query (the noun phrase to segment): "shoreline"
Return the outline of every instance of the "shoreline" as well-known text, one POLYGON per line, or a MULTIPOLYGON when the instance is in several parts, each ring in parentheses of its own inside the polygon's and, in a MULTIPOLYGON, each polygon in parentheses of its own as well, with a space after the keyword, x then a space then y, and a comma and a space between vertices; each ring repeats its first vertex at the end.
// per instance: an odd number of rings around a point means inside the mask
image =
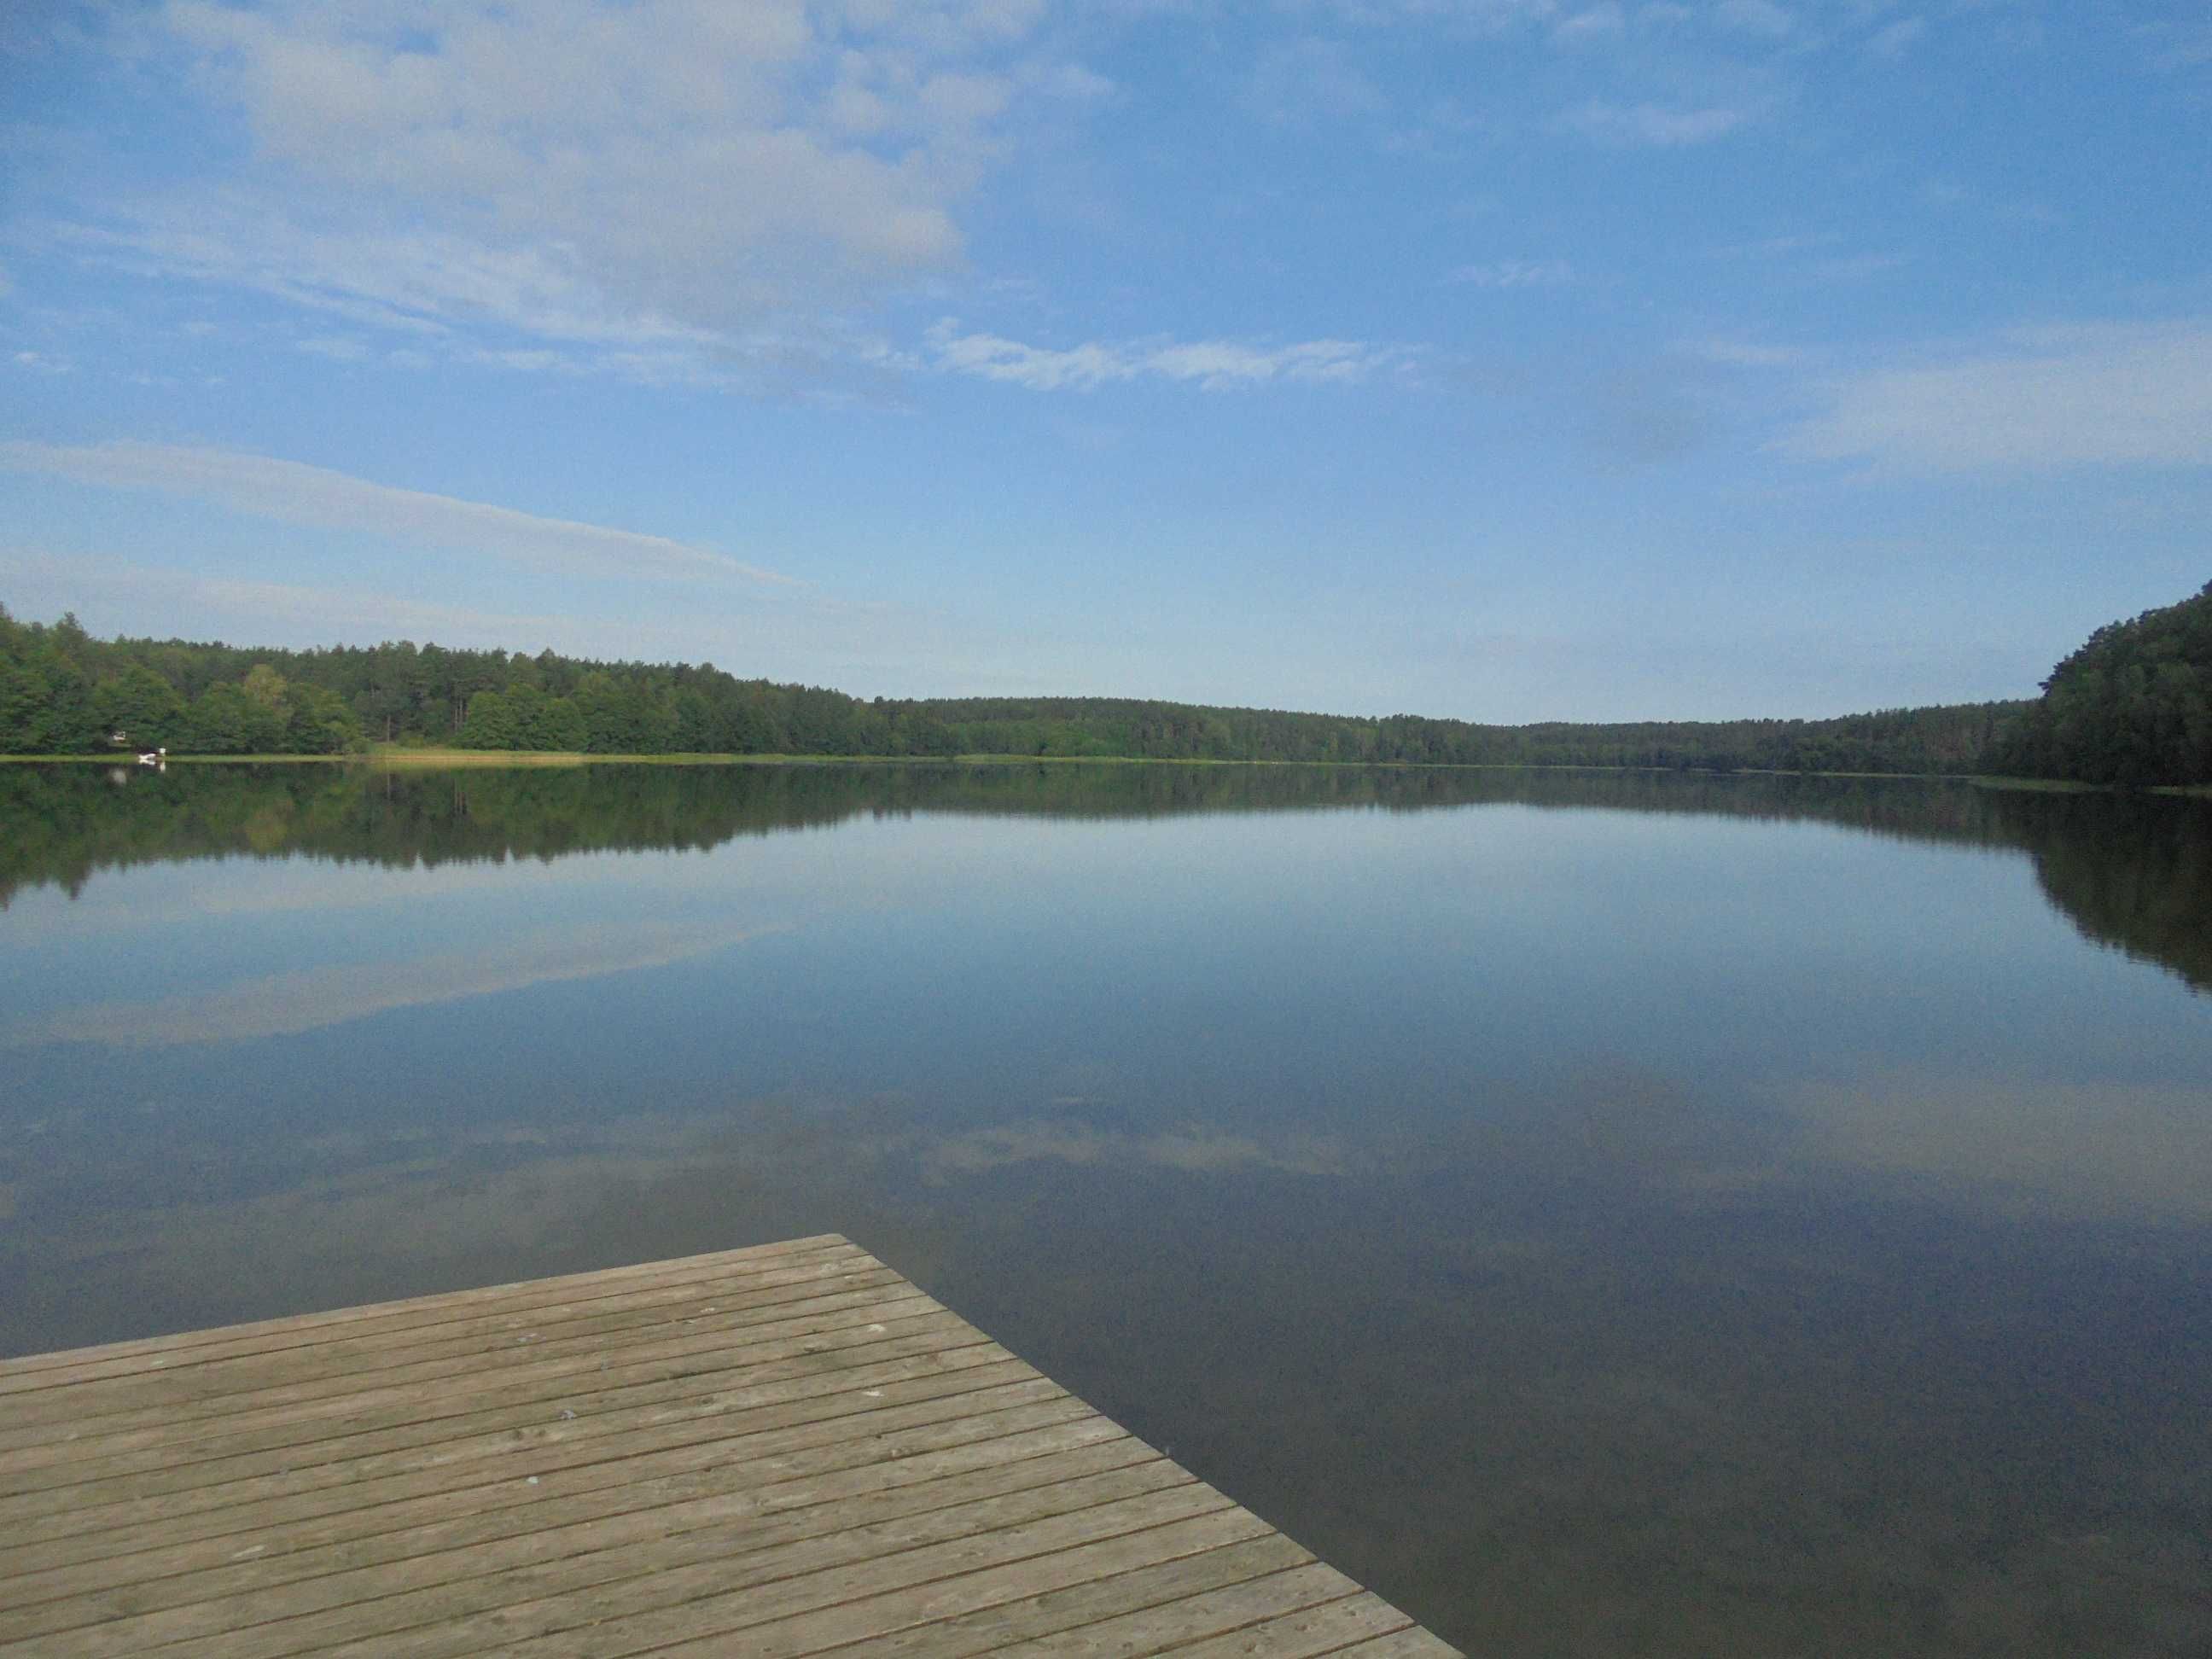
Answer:
MULTIPOLYGON (((608 764, 685 767, 777 766, 1115 765, 1337 769, 1437 771, 1545 771, 1718 777, 1810 778, 1956 782, 1979 787, 2057 793, 2139 793, 2190 799, 2212 799, 2212 785, 2159 785, 2132 791, 2082 781, 1960 773, 1788 771, 1742 768, 1723 771, 1710 769, 1571 763, 1294 760, 1112 756, 1046 756, 981 753, 945 757, 699 753, 592 754, 578 751, 486 750, 394 746, 360 754, 170 755, 167 763, 179 765, 360 765, 374 769, 561 769, 608 764)), ((0 765, 108 765, 136 769, 136 757, 101 754, 35 755, 0 754, 0 765)))

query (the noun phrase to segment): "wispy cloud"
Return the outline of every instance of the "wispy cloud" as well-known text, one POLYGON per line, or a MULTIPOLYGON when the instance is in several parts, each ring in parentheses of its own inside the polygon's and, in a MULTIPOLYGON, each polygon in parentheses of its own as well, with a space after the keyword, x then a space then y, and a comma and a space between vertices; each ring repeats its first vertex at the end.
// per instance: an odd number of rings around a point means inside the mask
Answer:
POLYGON ((1562 45, 1578 46, 1613 40, 1626 33, 1627 16, 1619 0, 1604 0, 1601 3, 1562 16, 1553 27, 1553 39, 1562 45))
POLYGON ((1678 148, 1703 144, 1725 137, 1754 119, 1759 111, 1744 106, 1712 106, 1686 109, 1648 101, 1626 105, 1595 99, 1561 113, 1559 125, 1600 144, 1625 147, 1678 148))
POLYGON ((1318 39, 1305 39, 1273 45, 1262 52, 1245 87, 1246 106, 1261 119, 1277 125, 1298 125, 1320 118, 1342 119, 1378 114, 1388 106, 1380 88, 1359 68, 1342 43, 1318 39))
POLYGON ((1889 58, 1899 58, 1924 35, 1927 27, 1924 18, 1915 16, 1895 21, 1879 30, 1866 41, 1867 51, 1875 56, 1889 58))
POLYGON ((828 321, 763 323, 741 330, 718 330, 679 322, 586 281, 558 251, 524 246, 498 248, 424 228, 306 227, 264 204, 226 195, 191 206, 149 205, 119 226, 68 222, 46 228, 46 235, 88 264, 136 275, 254 292, 376 337, 398 336, 404 346, 376 351, 363 339, 344 348, 348 360, 426 366, 442 360, 514 370, 605 375, 645 384, 761 390, 786 380, 803 363, 808 380, 832 377, 852 350, 828 321))
POLYGON ((107 487, 155 489, 289 523, 368 532, 495 556, 511 563, 547 574, 699 580, 728 579, 794 586, 797 579, 738 562, 718 552, 659 536, 529 514, 502 507, 377 483, 335 471, 266 456, 207 447, 125 441, 88 446, 61 446, 27 441, 0 442, 0 466, 107 487))
POLYGON ((678 923, 640 923, 577 929, 542 929, 486 950, 436 954, 399 961, 325 967, 255 978, 209 991, 185 993, 142 1002, 112 1002, 69 1009, 0 1030, 0 1046, 20 1047, 59 1042, 88 1042, 133 1048, 161 1048, 203 1042, 249 1041, 297 1034, 405 1008, 431 1006, 553 983, 670 965, 725 949, 769 930, 678 923))
POLYGON ((1942 1181, 1946 1193, 2003 1214, 2199 1226, 2212 1219, 2212 1146, 2202 1133, 2201 1091, 2124 1081, 2071 1082, 2030 1077, 1969 1077, 1920 1070, 1869 1077, 1845 1085, 1808 1082, 1792 1088, 1785 1106, 1802 1126, 1801 1155, 1890 1173, 1942 1181))
POLYGON ((1725 244, 1709 249, 1711 256, 1718 258, 1762 258, 1784 259, 1838 245, 1843 240, 1842 234, 1832 229, 1779 235, 1747 242, 1725 244))
POLYGON ((1509 289, 1567 285, 1576 281, 1572 266, 1563 258, 1539 261, 1510 259, 1461 267, 1449 274, 1448 281, 1489 289, 1509 289))
MULTIPOLYGON (((1912 264, 1914 254, 1889 249, 1848 252, 1846 238, 1838 231, 1822 230, 1780 235, 1753 241, 1721 245, 1705 251, 1715 259, 1774 261, 1782 274, 1799 284, 1847 284, 1864 282, 1912 264)), ((1965 194, 1939 184, 1924 188, 1922 198, 1948 208, 1965 194)))
POLYGON ((1486 33, 1503 32, 1517 25, 1549 23, 1559 10, 1559 0, 1304 0, 1314 9, 1333 13, 1346 22, 1370 27, 1395 24, 1430 25, 1444 24, 1460 30, 1486 33))
POLYGON ((361 362, 371 356, 369 349, 360 341, 348 337, 325 335, 304 337, 295 342, 295 349, 304 354, 319 356, 337 362, 361 362))
POLYGON ((1711 337, 1690 343, 1682 348, 1686 355, 1702 361, 1731 368, 1781 368, 1796 366, 1805 361, 1806 353, 1800 349, 1724 337, 1711 337))
POLYGON ((1859 283, 1898 270, 1911 263, 1911 255, 1899 252, 1867 251, 1859 253, 1815 260, 1806 267, 1807 274, 1818 282, 1831 283, 1859 283))
POLYGON ((2086 466, 2212 466, 2212 319, 2195 319, 2154 324, 2091 323, 2015 331, 1994 345, 1931 361, 1881 368, 1833 382, 1826 390, 1826 410, 1783 438, 1779 448, 1806 459, 1863 461, 1904 471, 2044 471, 2086 466))
POLYGON ((1790 34, 1796 26, 1794 15, 1773 0, 1722 0, 1714 15, 1719 21, 1733 29, 1769 40, 1779 40, 1790 34))
POLYGON ((1323 339, 1267 347, 1233 341, 1087 343, 1064 349, 1038 347, 985 333, 962 333, 949 319, 933 326, 926 338, 930 363, 939 369, 1021 386, 1036 391, 1091 390, 1109 384, 1151 379, 1194 384, 1206 391, 1239 390, 1275 384, 1346 384, 1407 364, 1410 355, 1402 349, 1344 340, 1323 339))
POLYGON ((829 679, 849 690, 897 695, 997 693, 1050 681, 1068 659, 1069 640, 1032 623, 1008 630, 969 617, 878 599, 848 600, 810 586, 748 589, 752 605, 672 584, 656 602, 633 592, 613 607, 588 595, 565 610, 556 594, 542 608, 503 610, 418 596, 424 585, 407 580, 398 592, 354 581, 328 586, 143 563, 110 550, 60 552, 36 544, 9 544, 0 532, 0 597, 21 617, 50 618, 73 610, 94 634, 165 632, 295 649, 404 638, 457 647, 532 653, 548 647, 571 656, 718 663, 775 680, 829 679))
POLYGON ((2194 21, 2145 24, 2136 32, 2151 46, 2150 61, 2154 68, 2167 72, 2185 72, 2212 64, 2212 21, 2194 21))
MULTIPOLYGON (((590 617, 501 612, 355 588, 338 588, 198 574, 112 557, 65 558, 51 552, 0 548, 0 582, 27 615, 58 614, 62 609, 101 611, 136 619, 149 615, 208 617, 216 635, 283 643, 395 638, 432 639, 447 645, 521 649, 550 645, 583 655, 609 650, 607 629, 590 617)), ((624 623, 625 639, 639 633, 637 623, 624 623)))
MULTIPOLYGON (((1008 1165, 1045 1161, 1083 1166, 1150 1164, 1190 1172, 1207 1172, 1241 1168, 1275 1169, 1310 1176, 1342 1175, 1381 1161, 1371 1146, 1356 1155, 1337 1138, 1318 1133, 1290 1132, 1260 1139, 1192 1124, 1141 1137, 1100 1128, 1073 1113, 1065 1117, 1036 1117, 991 1126, 923 1145, 923 1165, 934 1180, 971 1176, 1008 1165)), ((1079 1098, 1066 1103, 1078 1109, 1091 1103, 1079 1098)))

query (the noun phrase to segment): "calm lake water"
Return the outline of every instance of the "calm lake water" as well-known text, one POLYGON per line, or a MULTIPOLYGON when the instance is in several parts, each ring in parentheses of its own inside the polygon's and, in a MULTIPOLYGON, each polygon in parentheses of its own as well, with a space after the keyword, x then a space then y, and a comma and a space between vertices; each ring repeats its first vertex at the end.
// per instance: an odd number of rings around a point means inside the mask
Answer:
POLYGON ((0 1352, 20 1352, 834 1231, 851 1235, 1050 1374, 1454 1640, 1484 1653, 2118 1655, 2212 1652, 2212 803, 1997 792, 1925 782, 1161 767, 629 769, 393 775, 356 769, 0 768, 0 1352))

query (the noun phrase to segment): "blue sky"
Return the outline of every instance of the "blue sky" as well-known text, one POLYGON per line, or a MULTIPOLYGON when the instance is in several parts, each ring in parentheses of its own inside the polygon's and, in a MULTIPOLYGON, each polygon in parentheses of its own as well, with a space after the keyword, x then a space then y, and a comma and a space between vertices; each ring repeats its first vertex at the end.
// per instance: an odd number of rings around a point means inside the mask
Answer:
POLYGON ((1085 692, 1498 720, 1794 714, 2023 695, 2095 624, 2194 592, 2212 568, 2212 13, 2144 0, 654 0, 56 6, 27 0, 0 26, 0 600, 28 618, 74 609, 92 629, 293 645, 398 638, 714 664, 871 695, 1085 692))

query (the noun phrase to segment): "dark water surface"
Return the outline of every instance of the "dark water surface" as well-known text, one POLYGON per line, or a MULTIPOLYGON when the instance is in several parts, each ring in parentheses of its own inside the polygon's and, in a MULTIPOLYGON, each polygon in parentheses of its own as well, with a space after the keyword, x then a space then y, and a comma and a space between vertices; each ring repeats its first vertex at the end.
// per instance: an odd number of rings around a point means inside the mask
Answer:
POLYGON ((1886 781, 1135 767, 491 770, 425 774, 0 768, 0 1352, 19 1352, 836 1231, 853 1236, 1050 1374, 1458 1643, 1486 1653, 2119 1655, 2212 1652, 2212 805, 1886 781))

